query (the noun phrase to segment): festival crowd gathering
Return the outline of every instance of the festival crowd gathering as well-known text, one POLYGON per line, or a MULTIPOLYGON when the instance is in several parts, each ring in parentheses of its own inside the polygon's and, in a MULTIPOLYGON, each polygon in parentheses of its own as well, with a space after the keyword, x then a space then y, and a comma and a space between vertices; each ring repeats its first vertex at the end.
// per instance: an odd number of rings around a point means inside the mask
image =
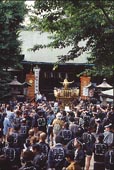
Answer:
POLYGON ((108 104, 104 106, 100 103, 93 103, 86 101, 80 99, 76 101, 73 108, 68 110, 63 109, 59 106, 59 102, 55 101, 48 101, 45 96, 44 98, 41 98, 34 102, 24 101, 25 102, 11 101, 7 103, 2 103, 0 106, 0 170, 93 170, 114 170, 114 108, 112 105, 108 104), (93 157, 93 165, 92 169, 89 168, 93 157))

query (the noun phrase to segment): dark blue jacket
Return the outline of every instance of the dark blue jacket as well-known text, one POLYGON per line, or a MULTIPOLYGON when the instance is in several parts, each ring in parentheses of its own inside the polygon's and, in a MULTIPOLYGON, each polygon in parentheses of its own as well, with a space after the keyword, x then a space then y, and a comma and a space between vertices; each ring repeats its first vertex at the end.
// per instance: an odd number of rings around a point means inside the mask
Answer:
POLYGON ((64 168, 65 160, 65 150, 62 145, 63 144, 57 143, 54 147, 50 149, 48 156, 48 168, 55 168, 55 170, 62 170, 63 166, 64 168))
POLYGON ((112 149, 106 152, 106 154, 105 154, 105 167, 107 170, 114 170, 114 149, 112 149), (113 153, 111 154, 111 152, 113 153), (112 156, 111 156, 112 155, 112 156))

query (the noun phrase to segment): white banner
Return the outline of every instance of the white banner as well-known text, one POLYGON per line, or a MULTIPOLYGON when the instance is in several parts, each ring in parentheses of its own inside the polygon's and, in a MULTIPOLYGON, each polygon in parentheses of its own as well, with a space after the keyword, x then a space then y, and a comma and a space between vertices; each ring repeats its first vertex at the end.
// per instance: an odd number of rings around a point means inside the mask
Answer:
POLYGON ((38 94, 39 90, 39 75, 40 69, 36 68, 35 70, 34 68, 35 80, 35 94, 38 94))
POLYGON ((83 96, 88 96, 88 88, 87 87, 83 87, 83 96))

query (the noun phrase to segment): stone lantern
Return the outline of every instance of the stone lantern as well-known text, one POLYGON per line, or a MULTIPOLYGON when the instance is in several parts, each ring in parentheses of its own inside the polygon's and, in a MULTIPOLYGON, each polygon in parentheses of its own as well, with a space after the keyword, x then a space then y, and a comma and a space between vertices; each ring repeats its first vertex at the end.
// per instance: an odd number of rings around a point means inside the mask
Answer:
POLYGON ((22 83, 21 83, 17 80, 17 76, 14 76, 14 80, 12 80, 9 84, 11 88, 11 94, 14 96, 20 95, 22 90, 22 83))
POLYGON ((109 84, 107 83, 105 78, 104 78, 102 83, 96 86, 99 90, 100 100, 102 101, 102 105, 106 105, 107 103, 106 99, 108 98, 104 95, 102 95, 102 91, 103 92, 109 89, 114 88, 109 84))
POLYGON ((102 83, 96 86, 98 88, 102 90, 106 90, 112 88, 112 86, 106 82, 106 78, 104 78, 102 83))

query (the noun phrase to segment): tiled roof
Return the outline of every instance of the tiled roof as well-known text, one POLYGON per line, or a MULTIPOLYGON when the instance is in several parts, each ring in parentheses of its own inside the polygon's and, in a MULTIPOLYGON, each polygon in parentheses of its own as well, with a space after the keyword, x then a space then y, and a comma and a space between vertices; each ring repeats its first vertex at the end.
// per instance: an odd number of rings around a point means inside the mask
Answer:
MULTIPOLYGON (((70 49, 71 51, 71 47, 67 47, 63 49, 55 49, 47 48, 38 50, 35 52, 28 50, 31 48, 35 45, 38 44, 46 44, 50 42, 50 39, 48 37, 49 34, 45 33, 40 34, 40 32, 38 31, 22 31, 20 34, 20 39, 22 42, 22 54, 24 54, 24 62, 29 62, 46 63, 53 63, 57 62, 58 59, 57 56, 63 55, 67 54, 70 49)), ((68 61, 67 63, 72 64, 86 64, 87 62, 87 56, 90 54, 85 53, 84 54, 73 60, 68 61)), ((82 43, 84 43, 83 41, 82 43)))

